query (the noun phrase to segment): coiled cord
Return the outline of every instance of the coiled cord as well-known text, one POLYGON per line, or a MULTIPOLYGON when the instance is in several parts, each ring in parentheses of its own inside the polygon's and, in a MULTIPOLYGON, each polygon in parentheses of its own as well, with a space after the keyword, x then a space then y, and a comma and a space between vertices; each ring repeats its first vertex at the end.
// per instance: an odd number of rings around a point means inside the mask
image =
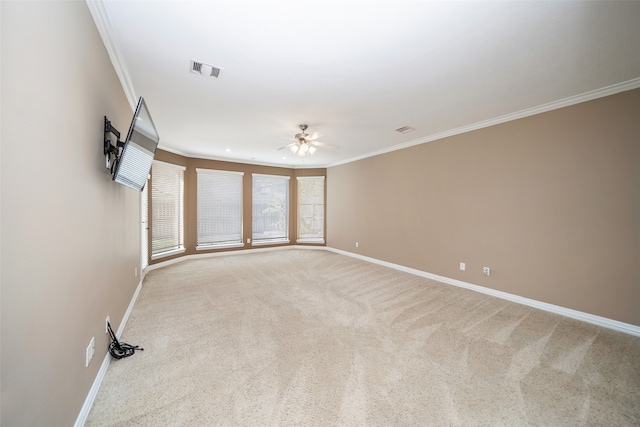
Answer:
POLYGON ((112 341, 109 345, 109 352, 113 358, 117 359, 121 359, 130 356, 134 354, 137 349, 143 351, 144 349, 138 346, 134 346, 126 343, 120 343, 117 339, 111 327, 109 322, 107 322, 107 327, 112 340, 112 341))

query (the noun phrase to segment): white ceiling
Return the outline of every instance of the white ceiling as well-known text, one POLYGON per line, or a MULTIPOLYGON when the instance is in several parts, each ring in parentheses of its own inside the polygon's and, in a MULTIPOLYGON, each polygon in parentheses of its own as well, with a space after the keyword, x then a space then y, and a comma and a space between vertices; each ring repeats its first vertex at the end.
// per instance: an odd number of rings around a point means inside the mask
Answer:
POLYGON ((161 148, 189 156, 292 167, 330 166, 568 104, 640 86, 640 2, 580 2, 558 1, 511 2, 347 1, 114 1, 86 0, 132 104, 143 95, 159 132, 161 148), (288 144, 302 122, 323 135, 321 141, 341 146, 335 150, 320 148, 313 156, 299 157, 279 148, 288 144), (190 72, 190 59, 221 67, 219 78, 206 78, 190 72), (417 129, 405 135, 393 130, 404 125, 417 129))

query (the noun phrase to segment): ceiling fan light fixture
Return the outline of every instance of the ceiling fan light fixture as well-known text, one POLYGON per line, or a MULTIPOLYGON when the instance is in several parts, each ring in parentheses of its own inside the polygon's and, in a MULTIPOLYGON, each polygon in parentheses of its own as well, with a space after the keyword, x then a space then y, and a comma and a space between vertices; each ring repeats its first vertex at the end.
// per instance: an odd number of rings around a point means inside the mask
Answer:
POLYGON ((322 137, 322 133, 314 132, 310 134, 306 133, 307 125, 305 124, 300 124, 299 127, 302 133, 297 133, 294 137, 295 142, 275 150, 278 151, 287 148, 294 154, 296 154, 301 157, 305 157, 307 155, 313 155, 318 149, 318 147, 339 148, 339 146, 319 141, 316 139, 322 137))

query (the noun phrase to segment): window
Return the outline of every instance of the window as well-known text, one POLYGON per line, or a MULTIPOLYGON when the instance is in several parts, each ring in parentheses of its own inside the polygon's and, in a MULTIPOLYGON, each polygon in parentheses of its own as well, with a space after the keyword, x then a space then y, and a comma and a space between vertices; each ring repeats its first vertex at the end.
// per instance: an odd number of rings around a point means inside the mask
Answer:
POLYGON ((288 243, 289 182, 289 176, 281 176, 253 174, 253 179, 252 194, 253 198, 252 205, 252 237, 254 245, 274 243, 288 243))
POLYGON ((148 191, 149 186, 148 180, 141 193, 141 271, 145 271, 148 266, 149 251, 148 248, 149 231, 148 224, 148 191))
POLYGON ((324 176, 317 177, 298 177, 297 181, 298 223, 298 233, 297 242, 302 243, 324 243, 324 176))
POLYGON ((184 167, 158 161, 154 161, 152 168, 152 195, 151 199, 152 211, 152 259, 174 254, 184 252, 183 221, 183 195, 184 167))
POLYGON ((243 246, 242 225, 243 173, 202 169, 196 169, 197 175, 197 249, 209 249, 219 247, 243 246))

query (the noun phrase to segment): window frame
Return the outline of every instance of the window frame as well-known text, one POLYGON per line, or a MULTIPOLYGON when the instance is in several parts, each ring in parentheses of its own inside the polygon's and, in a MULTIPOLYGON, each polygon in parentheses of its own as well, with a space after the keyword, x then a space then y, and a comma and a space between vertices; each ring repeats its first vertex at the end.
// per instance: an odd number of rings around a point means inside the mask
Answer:
POLYGON ((244 223, 243 218, 244 203, 243 202, 244 172, 219 170, 215 169, 196 168, 196 241, 196 250, 208 250, 226 248, 233 248, 244 247, 243 238, 244 223), (201 225, 200 211, 201 195, 201 182, 200 177, 206 174, 212 176, 224 176, 228 177, 232 176, 236 177, 240 177, 240 192, 239 196, 240 202, 240 215, 238 219, 240 224, 239 241, 215 243, 201 243, 200 225, 201 225))
POLYGON ((154 260, 178 254, 185 252, 184 237, 184 221, 185 217, 184 212, 185 204, 184 200, 185 186, 185 176, 186 167, 170 163, 154 160, 152 164, 151 183, 151 210, 151 260, 154 260), (172 236, 177 238, 178 243, 177 247, 159 252, 154 252, 154 229, 155 223, 154 218, 156 213, 157 203, 153 201, 158 199, 153 196, 155 186, 154 175, 157 175, 157 170, 153 171, 155 165, 166 168, 178 169, 181 173, 177 199, 179 206, 177 236, 172 236))
POLYGON ((290 243, 290 199, 291 201, 290 190, 291 177, 286 175, 252 173, 252 229, 251 242, 252 246, 256 246, 278 244, 286 244, 290 243), (284 216, 285 224, 284 228, 285 232, 283 237, 265 238, 260 238, 256 239, 256 225, 257 219, 255 214, 256 204, 256 188, 255 181, 256 177, 264 177, 276 179, 282 179, 284 184, 286 181, 286 202, 284 216))
MULTIPOLYGON (((326 197, 326 176, 318 175, 320 176, 307 176, 297 177, 297 189, 296 187, 297 201, 296 211, 297 219, 297 236, 296 243, 302 243, 325 244, 325 237, 326 197), (302 203, 301 190, 302 186, 299 184, 303 181, 311 181, 314 180, 322 180, 322 219, 321 217, 322 225, 322 235, 319 237, 301 237, 301 213, 304 209, 301 209, 302 203)), ((315 208, 318 204, 313 204, 312 211, 315 212, 315 208)), ((311 220, 315 220, 315 215, 313 215, 311 220)))

